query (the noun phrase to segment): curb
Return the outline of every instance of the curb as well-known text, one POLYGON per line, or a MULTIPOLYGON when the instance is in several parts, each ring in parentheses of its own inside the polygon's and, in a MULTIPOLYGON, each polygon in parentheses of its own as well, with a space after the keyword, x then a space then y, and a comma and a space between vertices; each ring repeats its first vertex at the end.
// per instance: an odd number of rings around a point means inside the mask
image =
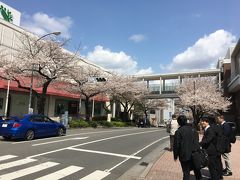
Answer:
MULTIPOLYGON (((155 160, 154 161, 154 162, 149 163, 145 170, 143 172, 140 176, 140 180, 141 178, 144 179, 146 177, 153 166, 157 161, 158 160, 162 157, 161 156, 167 151, 164 149, 163 148, 160 152, 160 154, 158 158, 157 156, 155 160)), ((164 144, 166 144, 165 142, 164 144)))
POLYGON ((163 149, 169 146, 169 139, 168 139, 163 143, 161 144, 146 156, 138 162, 127 171, 118 178, 117 180, 144 180, 153 166, 157 161, 166 151, 167 150, 163 149))
POLYGON ((149 163, 145 170, 143 172, 140 176, 139 178, 142 179, 144 179, 147 175, 151 169, 154 164, 155 163, 149 163))

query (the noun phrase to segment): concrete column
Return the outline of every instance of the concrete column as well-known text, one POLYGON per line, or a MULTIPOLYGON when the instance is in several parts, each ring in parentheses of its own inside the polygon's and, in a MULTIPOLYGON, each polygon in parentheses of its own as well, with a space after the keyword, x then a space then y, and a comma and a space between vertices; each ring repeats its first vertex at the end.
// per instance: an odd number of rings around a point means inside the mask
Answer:
POLYGON ((160 76, 160 84, 159 88, 160 86, 159 90, 159 94, 162 94, 162 78, 160 76))
POLYGON ((81 117, 81 113, 82 101, 80 96, 79 101, 79 114, 81 117))
MULTIPOLYGON (((105 105, 108 110, 111 110, 111 105, 109 101, 107 101, 106 100, 105 105)), ((107 121, 110 122, 111 122, 112 115, 113 114, 109 113, 107 115, 107 121)))
MULTIPOLYGON (((54 117, 55 113, 54 114, 55 110, 55 98, 53 96, 49 96, 46 100, 46 104, 47 104, 46 108, 46 112, 49 117, 54 117)), ((37 99, 33 97, 32 101, 34 105, 33 107, 32 107, 34 111, 33 110, 33 114, 35 112, 37 112, 37 99)))
POLYGON ((182 82, 182 80, 181 76, 178 76, 179 84, 183 83, 182 82))
POLYGON ((176 100, 172 99, 172 114, 176 113, 175 112, 175 101, 176 100))
POLYGON ((218 77, 219 83, 219 91, 221 88, 221 71, 219 74, 219 79, 218 77))
POLYGON ((163 85, 162 90, 165 91, 166 90, 165 85, 165 79, 163 79, 163 85))
POLYGON ((92 117, 94 117, 94 98, 93 98, 92 111, 92 117))
POLYGON ((112 117, 115 118, 116 114, 116 103, 114 102, 113 104, 112 117))

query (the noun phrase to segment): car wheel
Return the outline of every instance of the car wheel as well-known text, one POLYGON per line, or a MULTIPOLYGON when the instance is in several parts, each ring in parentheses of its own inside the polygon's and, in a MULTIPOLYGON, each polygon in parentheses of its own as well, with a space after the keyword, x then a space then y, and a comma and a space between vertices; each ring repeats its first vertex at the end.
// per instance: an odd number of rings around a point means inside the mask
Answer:
POLYGON ((11 136, 3 136, 3 139, 6 140, 11 140, 11 136))
POLYGON ((59 128, 58 131, 58 136, 63 136, 65 134, 63 128, 59 128))
POLYGON ((31 140, 33 140, 35 136, 35 134, 33 130, 28 130, 25 135, 25 138, 24 139, 28 141, 31 140))

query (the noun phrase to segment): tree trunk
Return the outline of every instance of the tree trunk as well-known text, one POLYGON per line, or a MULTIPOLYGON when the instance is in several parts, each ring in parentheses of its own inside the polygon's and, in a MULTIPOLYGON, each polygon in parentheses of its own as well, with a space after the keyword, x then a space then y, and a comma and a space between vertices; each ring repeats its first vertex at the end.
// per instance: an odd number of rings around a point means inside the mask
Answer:
POLYGON ((46 97, 47 89, 52 80, 49 80, 43 84, 42 93, 38 99, 38 108, 37 106, 38 110, 38 114, 44 114, 45 112, 45 107, 46 97))
POLYGON ((127 109, 126 111, 124 107, 123 117, 122 115, 123 119, 123 121, 129 121, 130 117, 129 119, 129 116, 127 109))
POLYGON ((192 113, 193 119, 194 117, 194 123, 193 121, 194 125, 194 127, 196 130, 200 130, 199 129, 200 116, 199 113, 197 111, 197 109, 194 105, 192 108, 191 106, 192 113))
POLYGON ((85 102, 85 117, 88 122, 90 119, 90 110, 89 101, 89 97, 86 97, 85 102))
POLYGON ((147 109, 144 110, 145 117, 147 120, 148 115, 147 114, 147 109))
POLYGON ((123 116, 123 120, 125 121, 129 121, 130 117, 129 116, 128 106, 128 102, 125 102, 123 116))

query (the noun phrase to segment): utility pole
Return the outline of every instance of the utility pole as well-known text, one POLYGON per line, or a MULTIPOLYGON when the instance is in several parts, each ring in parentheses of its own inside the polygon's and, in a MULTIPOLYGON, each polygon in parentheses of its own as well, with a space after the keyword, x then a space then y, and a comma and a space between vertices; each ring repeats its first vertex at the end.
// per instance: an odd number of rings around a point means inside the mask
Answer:
POLYGON ((4 115, 7 116, 8 106, 9 94, 10 84, 10 80, 8 80, 7 92, 6 99, 5 107, 5 111, 4 115))

